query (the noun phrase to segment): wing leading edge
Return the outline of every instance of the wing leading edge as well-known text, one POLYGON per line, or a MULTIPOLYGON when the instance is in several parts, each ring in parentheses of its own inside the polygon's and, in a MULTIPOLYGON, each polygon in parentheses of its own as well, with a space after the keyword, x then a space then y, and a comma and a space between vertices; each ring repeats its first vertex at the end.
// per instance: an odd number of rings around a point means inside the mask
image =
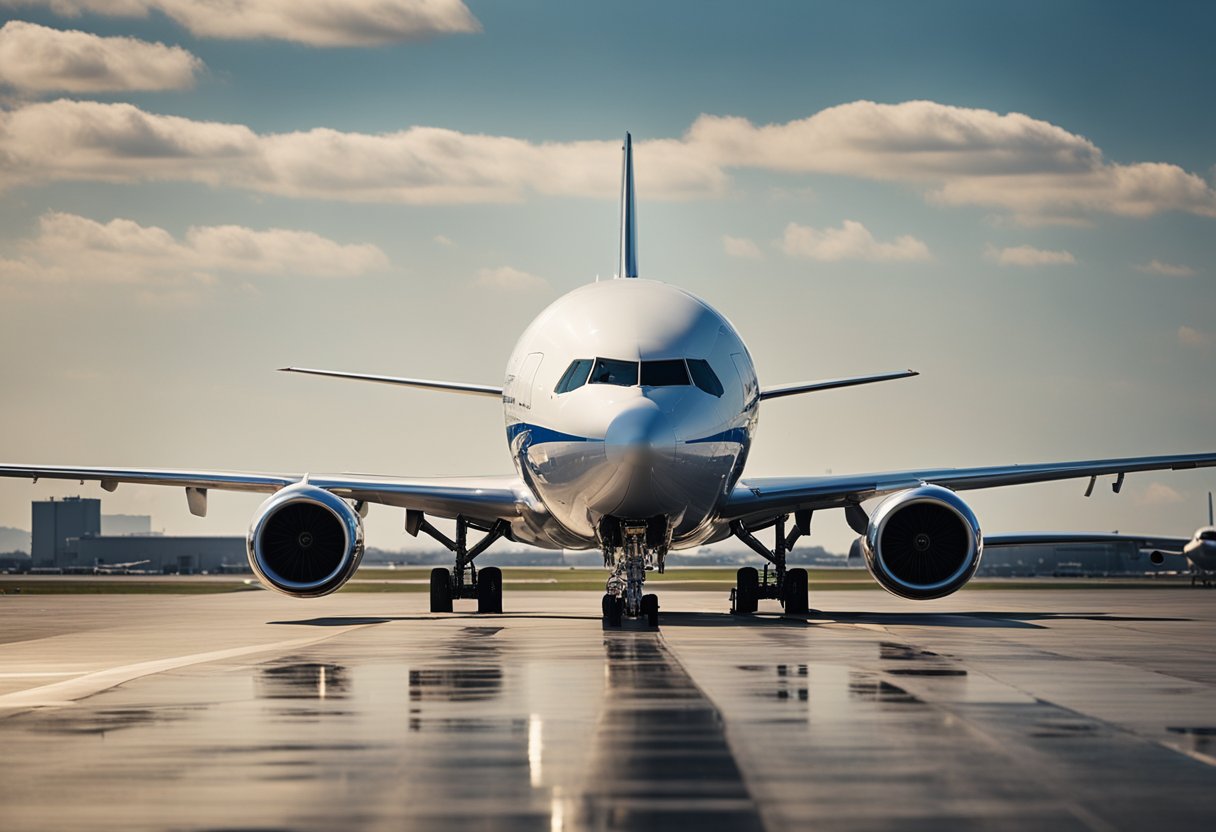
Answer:
POLYGON ((298 373, 400 386, 406 386, 435 391, 500 398, 503 393, 502 387, 436 380, 408 378, 307 368, 287 367, 279 370, 283 372, 298 373))
POLYGON ((722 515, 727 519, 737 519, 757 515, 769 515, 807 509, 842 507, 924 484, 934 484, 958 491, 1156 470, 1178 470, 1216 466, 1216 453, 1161 456, 970 468, 912 470, 840 476, 745 478, 738 483, 726 502, 722 515))
POLYGON ((114 491, 120 483, 179 487, 185 489, 191 511, 201 516, 206 513, 206 494, 208 490, 272 493, 292 484, 305 482, 349 499, 418 510, 441 517, 452 518, 462 515, 468 518, 491 521, 501 519, 509 521, 537 508, 529 491, 518 476, 463 478, 419 478, 413 479, 353 474, 314 474, 260 473, 54 466, 0 465, 0 477, 39 479, 43 478, 99 482, 106 491, 114 491))

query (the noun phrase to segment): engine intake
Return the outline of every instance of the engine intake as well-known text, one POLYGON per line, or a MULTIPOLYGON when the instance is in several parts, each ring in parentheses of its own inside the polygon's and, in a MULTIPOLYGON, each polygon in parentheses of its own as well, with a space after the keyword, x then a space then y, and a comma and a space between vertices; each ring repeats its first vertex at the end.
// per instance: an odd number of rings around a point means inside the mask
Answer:
POLYGON ((250 566, 264 584, 285 594, 297 597, 316 597, 335 592, 354 574, 363 556, 363 529, 360 517, 346 501, 329 492, 301 482, 278 491, 259 508, 248 537, 248 554, 250 566))
POLYGON ((968 506, 953 492, 940 486, 927 485, 890 495, 880 504, 873 514, 862 542, 862 549, 868 569, 879 584, 892 593, 906 598, 922 600, 943 597, 957 591, 971 579, 979 565, 982 552, 982 538, 977 520, 968 506))

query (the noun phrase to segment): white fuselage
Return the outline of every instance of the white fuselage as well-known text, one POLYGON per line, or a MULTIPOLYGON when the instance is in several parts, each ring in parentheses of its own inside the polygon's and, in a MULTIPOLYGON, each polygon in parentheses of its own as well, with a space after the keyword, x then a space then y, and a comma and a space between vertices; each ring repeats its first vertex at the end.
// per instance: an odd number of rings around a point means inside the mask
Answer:
POLYGON ((1199 570, 1209 572, 1216 571, 1216 526, 1209 526, 1197 530, 1191 541, 1183 549, 1184 556, 1199 570))
POLYGON ((759 386, 750 354, 729 321, 703 301, 678 288, 651 280, 621 279, 588 284, 560 298, 538 316, 520 338, 507 366, 503 395, 507 436, 513 460, 522 478, 548 511, 549 518, 524 531, 535 545, 586 548, 598 546, 597 530, 602 519, 644 520, 663 515, 670 521, 673 548, 687 547, 724 537, 729 532, 716 511, 741 474, 758 418, 759 386))

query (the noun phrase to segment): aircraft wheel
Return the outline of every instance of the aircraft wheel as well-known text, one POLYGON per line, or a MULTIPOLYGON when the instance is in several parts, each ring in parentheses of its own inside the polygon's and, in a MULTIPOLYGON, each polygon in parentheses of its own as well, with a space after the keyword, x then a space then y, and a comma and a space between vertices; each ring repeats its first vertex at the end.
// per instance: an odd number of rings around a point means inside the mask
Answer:
POLYGON ((658 628, 659 624, 659 607, 657 595, 653 594, 647 594, 642 597, 641 606, 641 612, 645 617, 650 628, 658 628))
POLYGON ((615 595, 605 594, 602 599, 603 621, 603 627, 606 629, 618 629, 622 626, 623 606, 623 600, 615 595))
POLYGON ((430 609, 431 613, 442 612, 452 612, 453 608, 452 604, 451 583, 450 573, 446 569, 437 567, 431 570, 430 577, 430 609))
POLYGON ((793 568, 786 571, 785 586, 785 613, 799 615, 806 613, 809 609, 808 586, 809 582, 807 570, 802 568, 793 568))
POLYGON ((759 585, 759 573, 754 567, 743 567, 737 570, 737 579, 734 608, 732 612, 736 614, 750 614, 756 612, 758 607, 759 585))
POLYGON ((502 574, 500 568, 490 566, 479 571, 477 577, 477 589, 478 613, 502 613, 502 574))

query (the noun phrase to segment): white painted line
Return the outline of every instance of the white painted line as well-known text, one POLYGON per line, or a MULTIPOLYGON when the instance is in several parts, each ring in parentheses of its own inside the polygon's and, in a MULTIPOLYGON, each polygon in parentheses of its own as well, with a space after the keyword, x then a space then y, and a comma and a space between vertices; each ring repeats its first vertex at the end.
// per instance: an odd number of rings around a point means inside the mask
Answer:
POLYGON ((73 679, 0 695, 0 709, 62 706, 141 677, 189 666, 270 651, 288 651, 310 645, 363 626, 371 626, 364 624, 343 628, 336 628, 318 636, 160 659, 121 666, 86 674, 73 679))

